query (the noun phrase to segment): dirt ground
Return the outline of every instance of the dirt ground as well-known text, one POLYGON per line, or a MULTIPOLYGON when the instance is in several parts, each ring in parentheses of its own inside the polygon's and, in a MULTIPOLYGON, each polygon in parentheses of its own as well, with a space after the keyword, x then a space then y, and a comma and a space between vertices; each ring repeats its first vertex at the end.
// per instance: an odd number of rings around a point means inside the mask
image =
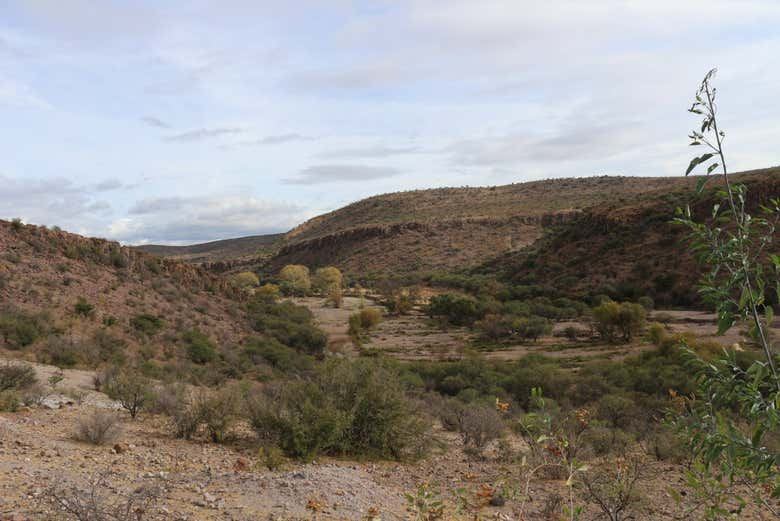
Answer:
MULTIPOLYGON (((407 315, 386 315, 360 349, 375 350, 401 360, 458 360, 468 351, 480 351, 486 359, 513 360, 535 353, 558 359, 566 365, 575 366, 588 360, 605 359, 618 360, 634 354, 655 348, 643 335, 626 344, 608 344, 597 338, 589 323, 580 321, 564 321, 555 323, 552 335, 519 344, 486 346, 479 343, 474 332, 462 327, 441 328, 419 309, 407 315), (579 333, 577 340, 570 340, 564 334, 566 327, 574 327, 579 333)), ((346 297, 341 308, 329 307, 323 298, 295 299, 296 303, 307 306, 314 314, 316 323, 328 334, 331 350, 355 355, 359 351, 347 334, 349 316, 363 307, 383 308, 369 298, 346 297)), ((649 313, 648 322, 661 321, 669 334, 689 332, 701 339, 714 341, 726 346, 745 343, 746 325, 738 325, 722 336, 717 336, 717 317, 713 313, 691 310, 657 310, 649 313)), ((780 328, 776 327, 770 331, 776 335, 780 334, 780 328)))

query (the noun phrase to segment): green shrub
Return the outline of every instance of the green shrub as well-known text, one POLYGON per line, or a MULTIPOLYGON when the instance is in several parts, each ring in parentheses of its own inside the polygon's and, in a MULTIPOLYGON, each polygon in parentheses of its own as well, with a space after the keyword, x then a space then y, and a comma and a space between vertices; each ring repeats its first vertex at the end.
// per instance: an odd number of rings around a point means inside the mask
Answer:
POLYGON ((423 435, 428 427, 416 414, 400 383, 397 371, 387 364, 373 359, 335 360, 327 362, 313 379, 283 384, 267 390, 265 394, 255 396, 250 402, 250 416, 252 424, 262 439, 276 444, 292 457, 311 459, 320 453, 336 455, 349 455, 399 459, 418 457, 426 447, 427 438, 423 435))
POLYGON ((470 326, 484 315, 483 311, 476 300, 470 297, 462 297, 451 294, 442 294, 431 297, 427 309, 428 314, 433 318, 441 318, 454 325, 463 326, 470 326))
POLYGON ((8 390, 23 390, 29 388, 37 383, 37 379, 35 371, 32 367, 27 365, 6 363, 0 366, 0 392, 8 390))
POLYGON ((606 340, 613 343, 618 338, 618 334, 622 335, 622 340, 628 342, 634 336, 640 332, 644 326, 646 317, 646 312, 645 308, 638 304, 627 302, 619 304, 612 301, 608 301, 603 303, 592 310, 593 317, 599 334, 606 340))
POLYGON ((381 322, 382 314, 377 308, 366 308, 350 316, 348 321, 349 325, 348 332, 355 342, 355 343, 359 344, 366 335, 381 322))
POLYGON ((150 337, 155 335, 160 331, 164 324, 163 319, 157 316, 149 314, 141 314, 135 316, 130 319, 130 324, 137 332, 150 337))
POLYGON ((32 344, 48 331, 47 323, 49 319, 43 315, 35 315, 24 312, 20 310, 10 309, 0 311, 0 335, 8 348, 15 350, 21 349, 32 344))
POLYGON ((299 353, 294 349, 284 345, 273 339, 250 338, 246 342, 244 349, 244 355, 250 358, 253 364, 264 362, 285 373, 294 372, 299 372, 310 370, 313 366, 313 359, 306 355, 299 353))
POLYGON ((89 317, 93 315, 94 311, 94 306, 88 303, 84 297, 79 297, 79 298, 74 306, 74 310, 76 314, 85 317, 89 317))
POLYGON ((0 412, 16 412, 20 409, 22 402, 20 396, 18 392, 14 390, 4 390, 0 392, 0 412))
POLYGON ((265 468, 271 471, 276 471, 283 467, 286 461, 284 453, 280 448, 273 445, 266 445, 258 448, 257 458, 260 464, 265 468))
POLYGON ((254 323, 254 329, 270 336, 283 344, 311 355, 319 355, 323 353, 327 343, 327 336, 313 324, 313 315, 308 309, 302 306, 298 306, 289 301, 278 303, 258 298, 248 304, 247 308, 250 316, 254 323))
POLYGON ((122 407, 130 414, 131 418, 135 419, 138 413, 150 401, 151 395, 151 381, 137 371, 125 369, 117 372, 115 377, 108 382, 103 388, 104 392, 112 399, 118 401, 122 407))
POLYGON ((76 338, 59 335, 50 335, 47 339, 44 348, 45 357, 47 362, 58 367, 73 367, 77 365, 81 359, 81 355, 85 351, 84 347, 76 338))
POLYGON ((189 359, 196 364, 205 364, 212 361, 216 358, 217 354, 216 348, 212 341, 204 334, 198 330, 192 330, 185 332, 182 336, 182 341, 185 347, 189 359))

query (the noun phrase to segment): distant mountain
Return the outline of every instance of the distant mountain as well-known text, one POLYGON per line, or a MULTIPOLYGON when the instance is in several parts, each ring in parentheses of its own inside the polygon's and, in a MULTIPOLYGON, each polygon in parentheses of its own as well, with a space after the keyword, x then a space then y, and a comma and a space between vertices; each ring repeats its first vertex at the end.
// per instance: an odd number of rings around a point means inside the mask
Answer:
MULTIPOLYGON (((699 177, 621 177, 605 176, 546 180, 492 187, 444 188, 393 193, 371 197, 314 218, 281 236, 258 236, 179 248, 143 246, 144 250, 202 264, 218 271, 256 270, 271 275, 287 264, 305 264, 312 268, 335 264, 355 280, 369 280, 380 276, 444 272, 471 268, 497 272, 516 280, 535 279, 545 283, 564 284, 574 292, 617 289, 630 294, 631 287, 654 288, 652 293, 671 302, 684 302, 696 297, 692 277, 692 260, 686 255, 680 229, 671 229, 668 223, 677 207, 695 201, 694 189, 699 177), (253 256, 252 248, 262 252, 253 256)), ((761 194, 779 195, 780 167, 735 174, 734 181, 745 181, 761 194)), ((714 175, 708 186, 710 197, 702 209, 711 203, 711 191, 723 181, 714 175)))
POLYGON ((229 239, 185 246, 151 245, 138 246, 137 249, 153 255, 178 259, 193 263, 210 263, 228 260, 233 260, 245 257, 257 257, 273 251, 273 247, 283 238, 285 234, 268 234, 229 239))

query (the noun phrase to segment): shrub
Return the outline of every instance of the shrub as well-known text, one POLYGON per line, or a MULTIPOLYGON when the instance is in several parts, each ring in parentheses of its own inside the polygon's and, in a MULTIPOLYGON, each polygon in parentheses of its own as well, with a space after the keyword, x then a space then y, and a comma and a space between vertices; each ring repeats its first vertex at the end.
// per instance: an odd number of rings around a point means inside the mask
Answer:
POLYGON ((117 375, 104 386, 104 392, 112 399, 118 401, 123 408, 130 414, 131 418, 135 419, 140 410, 149 402, 151 395, 151 383, 149 379, 134 370, 125 370, 117 372, 117 375))
POLYGON ((77 365, 80 358, 80 354, 84 352, 84 346, 76 339, 59 335, 51 335, 47 338, 44 350, 48 363, 60 367, 73 367, 77 365))
POLYGON ((0 392, 0 412, 17 412, 21 405, 21 398, 18 392, 14 390, 4 390, 0 392))
POLYGON ((85 317, 89 317, 93 315, 94 311, 94 306, 88 303, 84 297, 79 297, 79 298, 74 306, 74 310, 76 314, 85 317))
POLYGON ((311 369, 312 365, 312 358, 299 353, 295 350, 278 342, 274 339, 249 338, 244 349, 244 354, 250 358, 253 364, 257 364, 263 361, 269 364, 276 369, 286 373, 291 372, 298 372, 311 369))
POLYGON ((643 296, 638 299, 637 298, 637 303, 640 305, 648 312, 652 311, 654 307, 654 302, 652 298, 648 296, 643 296))
POLYGON ((488 443, 500 437, 504 429, 504 425, 499 413, 493 407, 485 405, 474 405, 466 408, 460 416, 459 427, 464 446, 474 448, 479 454, 483 450, 488 443))
POLYGON ((646 312, 645 308, 638 304, 627 302, 619 304, 612 301, 608 301, 603 303, 592 310, 594 320, 599 333, 606 341, 613 342, 618 338, 618 334, 621 334, 624 341, 630 341, 633 336, 639 333, 644 326, 646 316, 646 312))
POLYGON ((182 341, 185 347, 189 359, 196 364, 205 364, 215 359, 217 354, 216 348, 211 340, 204 334, 198 330, 186 331, 182 336, 182 341))
POLYGON ((585 431, 582 436, 582 442, 592 450, 595 455, 600 456, 612 453, 619 454, 625 454, 627 448, 633 444, 634 440, 629 434, 622 430, 596 426, 585 431))
POLYGON ((254 294, 258 299, 267 301, 274 302, 278 300, 280 296, 280 287, 274 284, 268 283, 260 287, 255 290, 254 294))
POLYGON ((225 441, 230 430, 239 417, 240 396, 235 388, 229 387, 207 392, 200 395, 196 401, 197 416, 202 424, 204 424, 211 440, 215 443, 221 443, 225 441))
POLYGON ((354 314, 349 317, 349 327, 348 332, 355 342, 359 344, 364 336, 379 324, 381 321, 382 316, 381 311, 375 308, 365 308, 354 314))
POLYGON ((450 294, 434 295, 430 300, 427 311, 429 315, 433 318, 439 317, 444 319, 451 324, 461 326, 469 326, 484 315, 475 299, 468 297, 461 297, 450 294))
POLYGON ((552 331, 552 323, 548 320, 542 317, 534 316, 527 317, 518 319, 513 322, 513 327, 520 338, 536 341, 539 337, 550 334, 552 331))
POLYGON ((77 428, 74 437, 79 441, 90 443, 94 445, 102 445, 112 440, 118 434, 118 418, 116 414, 111 412, 98 409, 93 411, 85 416, 81 416, 77 423, 77 428))
POLYGON ((32 367, 27 365, 6 363, 0 366, 0 392, 10 390, 23 390, 31 387, 37 383, 35 371, 32 367))
POLYGON ((275 303, 255 298, 248 306, 249 315, 254 322, 254 327, 257 331, 271 336, 281 343, 308 354, 317 355, 322 354, 327 344, 327 336, 313 324, 313 315, 308 309, 302 306, 298 306, 291 302, 275 303))
POLYGON ((263 394, 256 394, 249 403, 251 423, 262 439, 276 444, 290 456, 309 460, 320 453, 336 455, 351 455, 401 459, 419 456, 426 446, 427 438, 423 435, 428 427, 416 414, 400 383, 397 371, 385 363, 372 359, 334 360, 325 364, 313 379, 271 387, 263 394))
POLYGON ((115 486, 108 482, 108 473, 104 473, 90 479, 86 487, 65 485, 58 483, 45 490, 42 498, 49 503, 57 513, 53 519, 75 519, 79 521, 142 521, 149 518, 146 514, 152 512, 152 507, 163 494, 165 490, 163 486, 145 484, 131 487, 129 492, 125 493, 118 492, 115 486))
POLYGON ((130 325, 138 332, 147 336, 153 336, 159 332, 163 325, 163 319, 157 316, 149 314, 140 314, 130 319, 130 325))
POLYGON ((33 315, 22 311, 11 309, 0 311, 0 335, 8 348, 16 350, 21 349, 33 343, 40 337, 45 334, 48 328, 46 327, 47 317, 40 315, 33 315))
POLYGON ((264 445, 258 449, 257 459, 263 467, 271 471, 279 470, 285 464, 286 459, 283 452, 279 447, 272 445, 264 445))
POLYGON ((309 293, 311 286, 311 282, 309 270, 306 266, 300 265, 287 265, 280 271, 279 276, 282 283, 281 288, 285 294, 297 296, 304 296, 309 293))

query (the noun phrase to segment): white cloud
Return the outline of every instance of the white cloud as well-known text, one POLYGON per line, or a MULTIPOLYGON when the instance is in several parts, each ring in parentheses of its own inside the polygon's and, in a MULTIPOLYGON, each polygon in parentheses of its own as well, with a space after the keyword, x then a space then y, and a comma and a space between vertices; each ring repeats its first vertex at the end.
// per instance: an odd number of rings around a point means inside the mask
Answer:
POLYGON ((338 182, 360 182, 396 176, 401 174, 401 170, 391 167, 385 167, 365 165, 314 165, 306 168, 299 172, 297 176, 285 179, 286 183, 293 184, 311 185, 316 184, 338 182))

